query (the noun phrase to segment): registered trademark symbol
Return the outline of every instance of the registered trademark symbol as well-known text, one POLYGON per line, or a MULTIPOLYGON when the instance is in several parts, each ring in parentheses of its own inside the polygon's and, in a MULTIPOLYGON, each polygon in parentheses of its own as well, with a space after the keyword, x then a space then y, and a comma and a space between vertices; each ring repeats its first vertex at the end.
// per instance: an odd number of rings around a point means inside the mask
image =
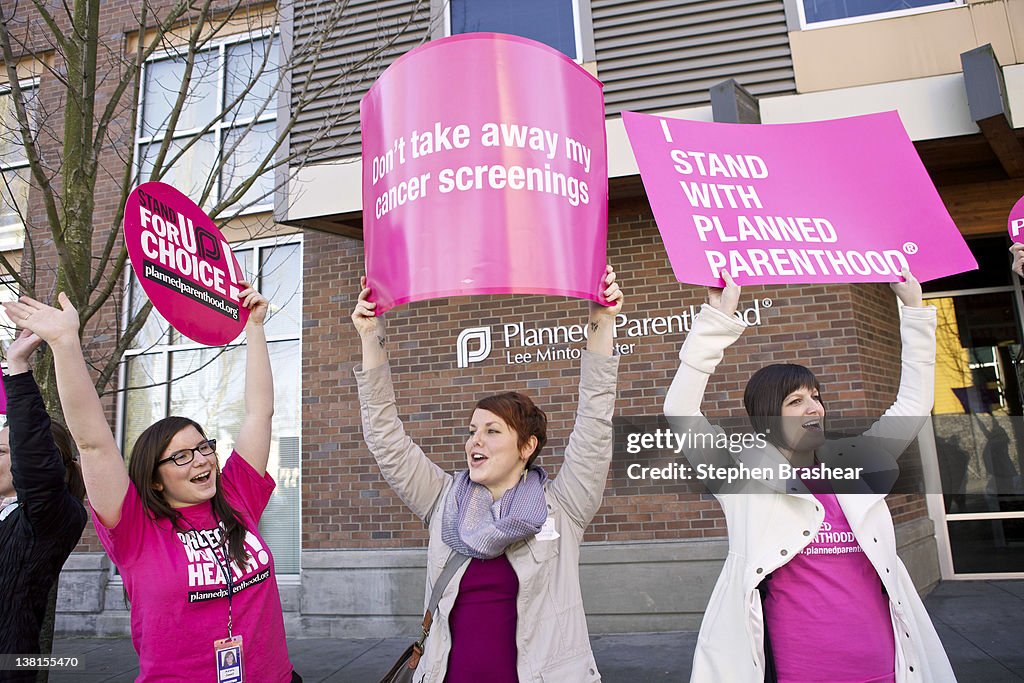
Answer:
POLYGON ((771 308, 773 305, 773 300, 769 298, 764 298, 761 303, 764 308, 771 308))
POLYGON ((917 253, 919 249, 918 245, 914 242, 907 242, 903 244, 902 249, 906 254, 912 255, 917 253))

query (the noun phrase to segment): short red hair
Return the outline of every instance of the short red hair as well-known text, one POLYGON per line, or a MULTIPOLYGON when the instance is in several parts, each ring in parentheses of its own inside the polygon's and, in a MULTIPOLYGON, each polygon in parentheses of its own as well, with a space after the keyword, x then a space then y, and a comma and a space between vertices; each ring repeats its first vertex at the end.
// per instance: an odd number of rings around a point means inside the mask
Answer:
POLYGON ((517 446, 522 449, 533 435, 537 440, 537 445, 527 461, 526 468, 530 468, 546 442, 547 417, 543 410, 536 406, 530 398, 517 392, 508 392, 482 398, 474 408, 485 410, 498 416, 517 434, 517 446))

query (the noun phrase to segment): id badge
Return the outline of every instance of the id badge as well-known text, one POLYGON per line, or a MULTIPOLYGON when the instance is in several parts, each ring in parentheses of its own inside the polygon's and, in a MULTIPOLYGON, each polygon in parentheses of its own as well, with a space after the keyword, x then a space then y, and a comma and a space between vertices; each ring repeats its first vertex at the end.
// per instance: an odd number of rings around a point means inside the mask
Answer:
POLYGON ((241 634, 228 638, 214 641, 217 676, 216 683, 243 683, 243 670, 242 659, 243 651, 241 634))

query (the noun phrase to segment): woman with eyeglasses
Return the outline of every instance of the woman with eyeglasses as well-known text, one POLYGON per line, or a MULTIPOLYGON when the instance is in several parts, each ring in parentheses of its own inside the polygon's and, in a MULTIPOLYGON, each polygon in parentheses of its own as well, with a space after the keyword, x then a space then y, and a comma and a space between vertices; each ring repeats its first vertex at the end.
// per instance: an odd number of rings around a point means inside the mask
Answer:
POLYGON ((78 445, 88 497, 100 541, 120 571, 131 606, 132 639, 140 661, 140 681, 217 681, 222 651, 240 646, 242 669, 262 681, 281 683, 301 680, 292 670, 286 647, 282 610, 271 555, 257 528, 275 484, 266 471, 270 448, 274 397, 272 376, 264 325, 269 302, 247 283, 243 283, 242 305, 251 311, 246 326, 245 416, 232 453, 220 469, 215 441, 207 438, 200 424, 183 417, 168 417, 150 426, 139 436, 131 452, 127 471, 85 364, 79 337, 79 315, 65 294, 59 294, 59 310, 27 297, 4 305, 10 318, 20 327, 31 330, 49 344, 53 352, 58 389, 67 424, 78 445))

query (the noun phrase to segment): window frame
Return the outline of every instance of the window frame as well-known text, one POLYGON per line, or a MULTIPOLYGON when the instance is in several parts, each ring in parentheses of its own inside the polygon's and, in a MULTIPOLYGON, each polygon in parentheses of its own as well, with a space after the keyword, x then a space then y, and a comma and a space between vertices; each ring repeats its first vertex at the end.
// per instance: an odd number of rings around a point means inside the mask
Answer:
MULTIPOLYGON (((16 280, 5 274, 0 274, 0 303, 17 300, 21 293, 20 287, 16 280), (13 295, 7 298, 7 294, 13 295)), ((14 340, 17 335, 17 327, 7 315, 5 310, 0 306, 0 341, 6 345, 14 340)), ((6 356, 3 360, 3 367, 5 371, 8 366, 6 356)))
MULTIPOLYGON (((589 2, 585 3, 581 0, 570 0, 573 12, 574 34, 576 57, 573 61, 580 65, 595 61, 595 52, 593 44, 593 30, 589 2)), ((443 25, 441 34, 433 37, 452 37, 451 10, 451 4, 449 0, 444 0, 443 5, 443 25)), ((434 6, 433 11, 441 10, 441 6, 434 6)), ((433 0, 432 5, 436 5, 438 0, 433 0)))
MULTIPOLYGON (((24 248, 26 226, 23 219, 20 224, 13 224, 8 227, 0 226, 0 252, 18 251, 24 248)), ((30 90, 35 92, 35 97, 39 96, 40 77, 32 77, 18 80, 18 84, 22 91, 30 90)), ((8 164, 0 161, 0 174, 9 171, 16 171, 31 168, 27 153, 23 162, 15 164, 8 164)), ((12 89, 9 82, 0 85, 0 97, 9 96, 12 89)), ((29 192, 31 192, 31 170, 28 179, 29 192)), ((30 126, 34 123, 31 119, 30 126)))
POLYGON ((952 9, 965 6, 964 0, 949 0, 945 2, 927 6, 882 12, 811 23, 807 21, 804 5, 804 0, 786 0, 787 4, 795 5, 795 9, 799 30, 803 31, 823 29, 910 16, 952 9))
MULTIPOLYGON (((145 110, 145 89, 150 65, 157 62, 181 58, 181 53, 170 47, 153 53, 142 65, 140 76, 141 85, 136 115, 136 133, 134 141, 134 176, 137 184, 144 182, 142 176, 143 148, 147 145, 160 142, 166 138, 166 134, 142 136, 145 110)), ((216 87, 218 107, 224 102, 227 76, 227 50, 234 45, 268 39, 272 45, 275 40, 280 40, 280 31, 276 27, 240 33, 212 40, 209 45, 196 54, 216 51, 218 60, 216 87)), ((214 134, 214 148, 219 159, 223 152, 225 134, 232 130, 278 121, 279 91, 271 95, 275 101, 269 102, 260 116, 231 119, 224 117, 213 125, 207 135, 214 134)), ((237 215, 243 216, 274 211, 276 189, 276 169, 267 170, 275 185, 263 202, 241 210, 237 215)), ((198 136, 205 123, 201 127, 175 131, 170 140, 187 140, 198 136)), ((223 188, 222 167, 216 178, 212 196, 219 202, 223 188)))

